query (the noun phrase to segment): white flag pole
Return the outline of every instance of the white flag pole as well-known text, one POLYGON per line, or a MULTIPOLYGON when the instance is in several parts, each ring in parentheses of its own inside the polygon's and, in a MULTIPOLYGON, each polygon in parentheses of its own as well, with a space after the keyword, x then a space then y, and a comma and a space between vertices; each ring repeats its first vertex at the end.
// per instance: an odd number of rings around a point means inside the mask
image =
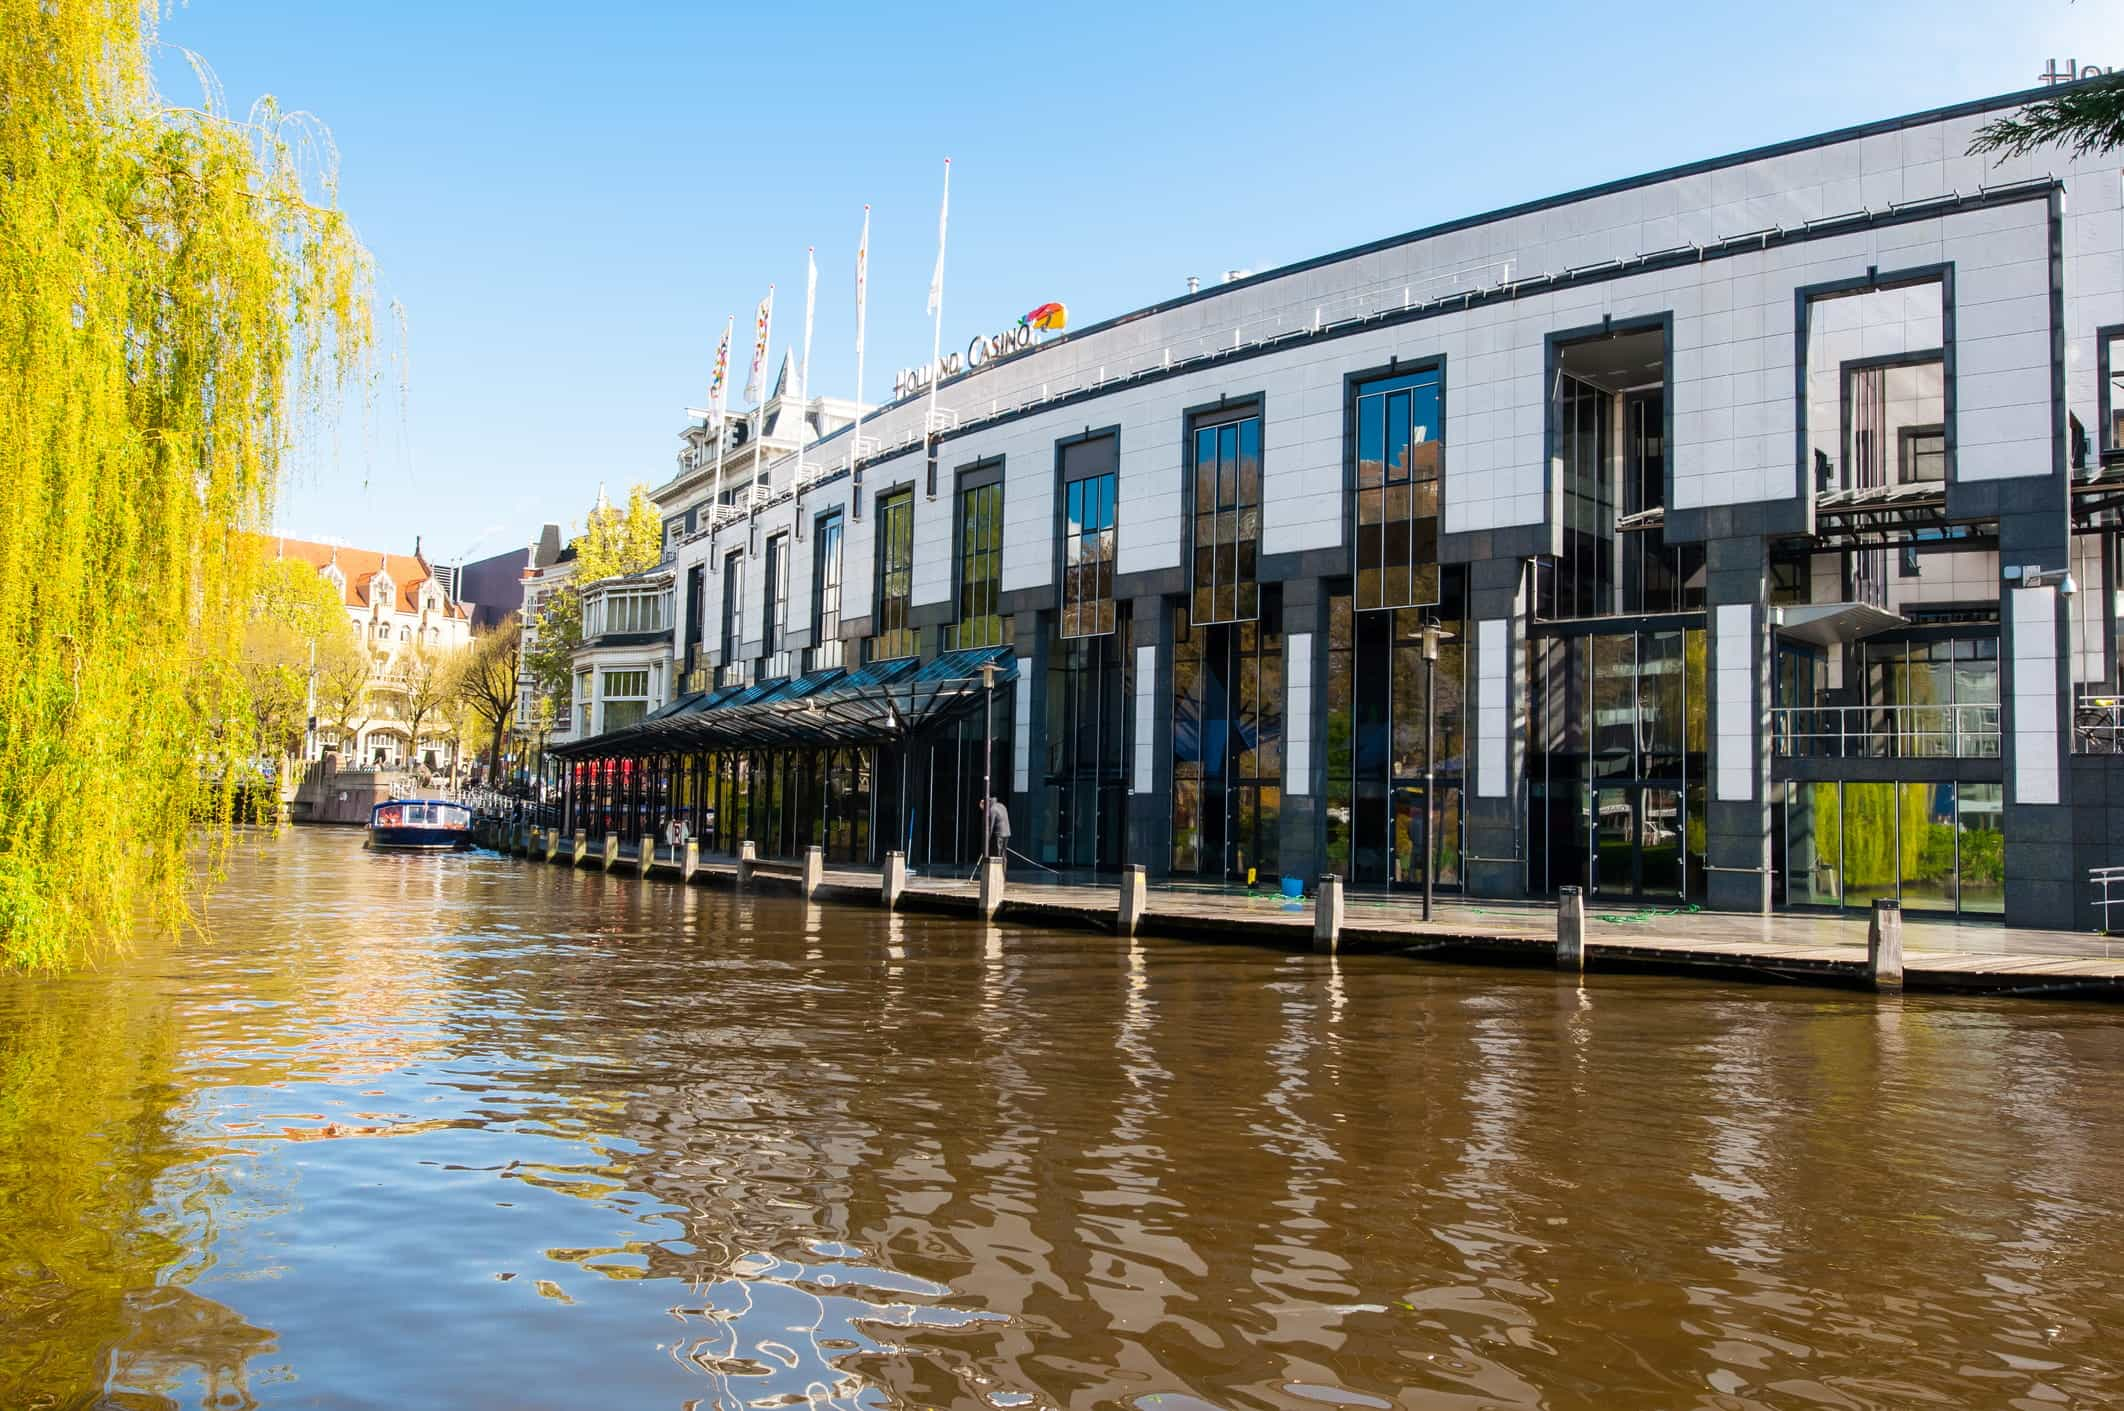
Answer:
POLYGON ((852 483, 851 494, 855 519, 861 520, 861 495, 860 472, 856 465, 860 454, 860 433, 864 412, 863 395, 865 328, 867 284, 867 250, 869 238, 870 208, 866 203, 856 262, 856 329, 855 352, 856 356, 855 415, 852 429, 849 456, 852 483))
POLYGON ((745 396, 754 403, 750 438, 753 449, 753 472, 748 487, 748 508, 755 507, 759 498, 761 475, 764 469, 765 404, 768 397, 766 362, 770 347, 775 285, 771 285, 756 314, 755 348, 745 396))
MULTIPOLYGON (((925 418, 925 440, 935 434, 935 418, 938 388, 941 381, 941 327, 949 194, 950 158, 944 158, 943 194, 940 209, 938 251, 929 297, 929 312, 934 316, 932 358, 930 370, 931 382, 925 418)), ((934 477, 929 482, 929 494, 933 499, 935 492, 934 477)))
POLYGON ((717 440, 714 486, 714 497, 711 503, 710 525, 717 528, 722 502, 724 454, 727 442, 728 356, 734 333, 734 314, 727 319, 719 358, 720 366, 713 410, 713 423, 717 440))
POLYGON ((811 352, 817 285, 817 273, 815 261, 815 247, 807 247, 807 287, 801 360, 799 367, 798 408, 799 420, 797 426, 798 447, 794 489, 801 494, 805 481, 805 451, 808 438, 808 377, 811 352))

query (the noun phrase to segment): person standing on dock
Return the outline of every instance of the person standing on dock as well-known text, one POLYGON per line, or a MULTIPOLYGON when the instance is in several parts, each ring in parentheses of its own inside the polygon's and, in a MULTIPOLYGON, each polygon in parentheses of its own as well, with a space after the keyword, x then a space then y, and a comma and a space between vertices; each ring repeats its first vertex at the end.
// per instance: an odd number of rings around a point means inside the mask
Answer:
POLYGON ((1011 828, 1008 811, 1000 797, 991 797, 986 832, 986 848, 984 857, 1007 857, 1011 828))

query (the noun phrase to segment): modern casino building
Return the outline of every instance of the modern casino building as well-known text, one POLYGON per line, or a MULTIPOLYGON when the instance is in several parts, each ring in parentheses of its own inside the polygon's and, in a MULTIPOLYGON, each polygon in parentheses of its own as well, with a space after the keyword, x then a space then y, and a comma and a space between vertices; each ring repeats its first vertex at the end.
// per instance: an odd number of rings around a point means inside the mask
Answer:
POLYGON ((903 395, 852 429, 848 404, 808 425, 805 454, 728 456, 749 427, 732 417, 720 498, 710 482, 717 433, 698 425, 660 504, 674 517, 668 583, 674 688, 643 720, 562 747, 571 828, 641 832, 679 810, 709 848, 789 855, 817 842, 834 861, 960 868, 976 854, 986 758, 1027 879, 1144 864, 1156 878, 1225 884, 1339 873, 1358 889, 1435 885, 1479 897, 1540 897, 1579 884, 1599 898, 1738 909, 1863 907, 1872 899, 2029 925, 2086 923, 2086 869, 2124 861, 2124 775, 2115 773, 2120 506, 2124 460, 2124 159, 1965 156, 1978 123, 2039 94, 2017 94, 1784 143, 1446 223, 1227 282, 961 367, 902 377, 903 395))

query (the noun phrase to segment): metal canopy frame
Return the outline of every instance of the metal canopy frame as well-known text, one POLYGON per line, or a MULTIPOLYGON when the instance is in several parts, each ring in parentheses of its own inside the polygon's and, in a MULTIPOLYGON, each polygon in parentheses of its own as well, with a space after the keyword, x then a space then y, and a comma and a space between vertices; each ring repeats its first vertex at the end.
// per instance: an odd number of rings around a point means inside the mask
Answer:
POLYGON ((992 667, 995 685, 1016 680, 1016 664, 1010 648, 1000 646, 948 652, 925 664, 909 658, 854 668, 832 668, 802 676, 747 686, 729 687, 685 697, 632 727, 555 747, 550 753, 567 760, 633 757, 708 749, 737 748, 873 746, 896 743, 975 708, 983 697, 982 667, 992 667))

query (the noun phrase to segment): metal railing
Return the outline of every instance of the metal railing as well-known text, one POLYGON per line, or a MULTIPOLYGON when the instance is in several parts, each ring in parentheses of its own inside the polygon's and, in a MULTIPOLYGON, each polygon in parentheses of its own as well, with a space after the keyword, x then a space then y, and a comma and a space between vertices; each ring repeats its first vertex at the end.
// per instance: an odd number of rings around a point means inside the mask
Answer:
POLYGON ((1997 758, 2000 754, 2000 707, 1996 704, 1839 706, 1785 707, 1772 710, 1773 753, 1779 757, 1817 759, 1997 758))

